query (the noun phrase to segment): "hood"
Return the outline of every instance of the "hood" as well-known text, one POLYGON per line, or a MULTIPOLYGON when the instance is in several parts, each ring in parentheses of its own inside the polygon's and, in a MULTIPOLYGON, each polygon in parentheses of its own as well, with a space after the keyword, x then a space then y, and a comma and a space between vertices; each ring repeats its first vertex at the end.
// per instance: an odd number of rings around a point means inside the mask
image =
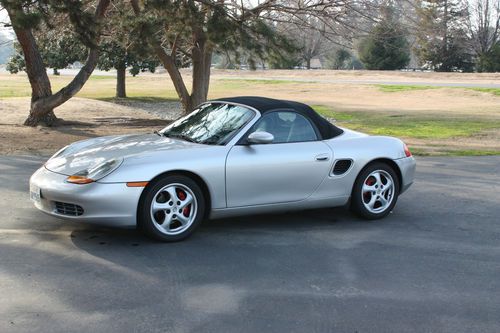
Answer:
POLYGON ((77 142, 66 147, 61 150, 48 160, 45 166, 48 170, 66 175, 73 175, 81 171, 109 160, 116 159, 122 159, 140 154, 156 151, 167 151, 191 148, 202 148, 206 146, 189 142, 160 136, 156 134, 142 134, 140 135, 126 135, 101 137, 77 142))

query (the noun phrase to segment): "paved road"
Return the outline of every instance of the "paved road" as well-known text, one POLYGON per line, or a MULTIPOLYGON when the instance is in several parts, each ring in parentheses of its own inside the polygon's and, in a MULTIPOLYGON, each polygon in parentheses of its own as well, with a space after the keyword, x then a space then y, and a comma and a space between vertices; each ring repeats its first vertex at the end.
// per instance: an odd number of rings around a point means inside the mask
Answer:
POLYGON ((419 159, 416 183, 400 200, 393 214, 379 222, 367 222, 358 220, 342 209, 331 209, 207 222, 189 241, 172 244, 155 243, 130 230, 113 230, 58 221, 35 210, 28 201, 27 178, 41 163, 28 157, 0 157, 0 332, 267 332, 500 332, 500 157, 419 159))

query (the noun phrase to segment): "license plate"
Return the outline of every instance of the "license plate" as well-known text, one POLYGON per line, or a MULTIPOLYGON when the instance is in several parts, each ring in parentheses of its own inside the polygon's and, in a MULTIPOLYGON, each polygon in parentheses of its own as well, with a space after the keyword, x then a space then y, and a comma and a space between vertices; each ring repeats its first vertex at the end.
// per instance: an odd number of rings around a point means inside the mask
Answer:
POLYGON ((35 185, 30 185, 30 198, 33 202, 38 203, 41 201, 41 192, 39 187, 35 185))

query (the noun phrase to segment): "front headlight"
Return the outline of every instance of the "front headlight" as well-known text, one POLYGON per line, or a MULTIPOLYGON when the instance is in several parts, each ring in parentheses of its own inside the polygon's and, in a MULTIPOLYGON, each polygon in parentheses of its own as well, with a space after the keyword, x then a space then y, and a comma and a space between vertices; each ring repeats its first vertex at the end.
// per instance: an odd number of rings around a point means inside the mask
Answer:
POLYGON ((68 177, 66 181, 71 183, 78 184, 86 184, 94 182, 108 175, 118 168, 123 161, 123 157, 119 159, 114 159, 103 162, 96 165, 80 171, 75 174, 68 177))

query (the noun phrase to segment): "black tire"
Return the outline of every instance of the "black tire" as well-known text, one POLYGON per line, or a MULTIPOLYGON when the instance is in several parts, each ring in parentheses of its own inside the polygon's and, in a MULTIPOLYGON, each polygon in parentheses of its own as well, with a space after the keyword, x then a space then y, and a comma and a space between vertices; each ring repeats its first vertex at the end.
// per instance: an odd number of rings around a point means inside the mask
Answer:
POLYGON ((398 176, 391 166, 382 162, 375 162, 365 167, 359 174, 354 184, 351 197, 351 210, 360 217, 371 220, 379 219, 385 217, 391 212, 395 205, 399 196, 400 186, 398 176), (390 203, 388 199, 389 193, 383 193, 384 180, 389 180, 388 174, 393 181, 394 187, 390 196, 390 203), (381 178, 382 188, 380 188, 376 179, 374 184, 370 184, 369 181, 376 178, 371 175, 379 170, 379 178, 381 178), (371 191, 366 191, 363 194, 363 187, 365 184, 371 186, 376 187, 373 192, 371 191), (369 205, 372 199, 375 201, 372 209, 371 210, 365 205, 369 205), (383 207, 383 199, 387 200, 387 204, 383 207), (381 207, 376 207, 378 203, 381 207))
POLYGON ((206 206, 203 193, 199 185, 190 178, 182 175, 168 175, 152 182, 146 187, 145 191, 141 197, 138 208, 137 223, 138 229, 150 237, 165 242, 173 242, 182 240, 191 235, 204 218, 206 206), (191 192, 194 198, 194 206, 190 206, 194 211, 189 219, 190 223, 186 223, 186 228, 176 233, 174 228, 171 232, 169 227, 175 223, 183 224, 179 221, 175 220, 176 215, 184 214, 180 207, 178 213, 176 203, 181 201, 174 202, 170 209, 162 209, 153 214, 152 209, 153 199, 157 203, 165 205, 177 199, 171 197, 166 190, 161 190, 167 187, 171 190, 172 186, 180 199, 180 194, 177 190, 185 190, 185 194, 191 192), (172 222, 167 224, 167 216, 173 217, 172 222), (165 227, 161 223, 165 223, 165 227), (164 200, 166 202, 159 202, 164 200), (163 222, 161 218, 163 215, 163 222))

